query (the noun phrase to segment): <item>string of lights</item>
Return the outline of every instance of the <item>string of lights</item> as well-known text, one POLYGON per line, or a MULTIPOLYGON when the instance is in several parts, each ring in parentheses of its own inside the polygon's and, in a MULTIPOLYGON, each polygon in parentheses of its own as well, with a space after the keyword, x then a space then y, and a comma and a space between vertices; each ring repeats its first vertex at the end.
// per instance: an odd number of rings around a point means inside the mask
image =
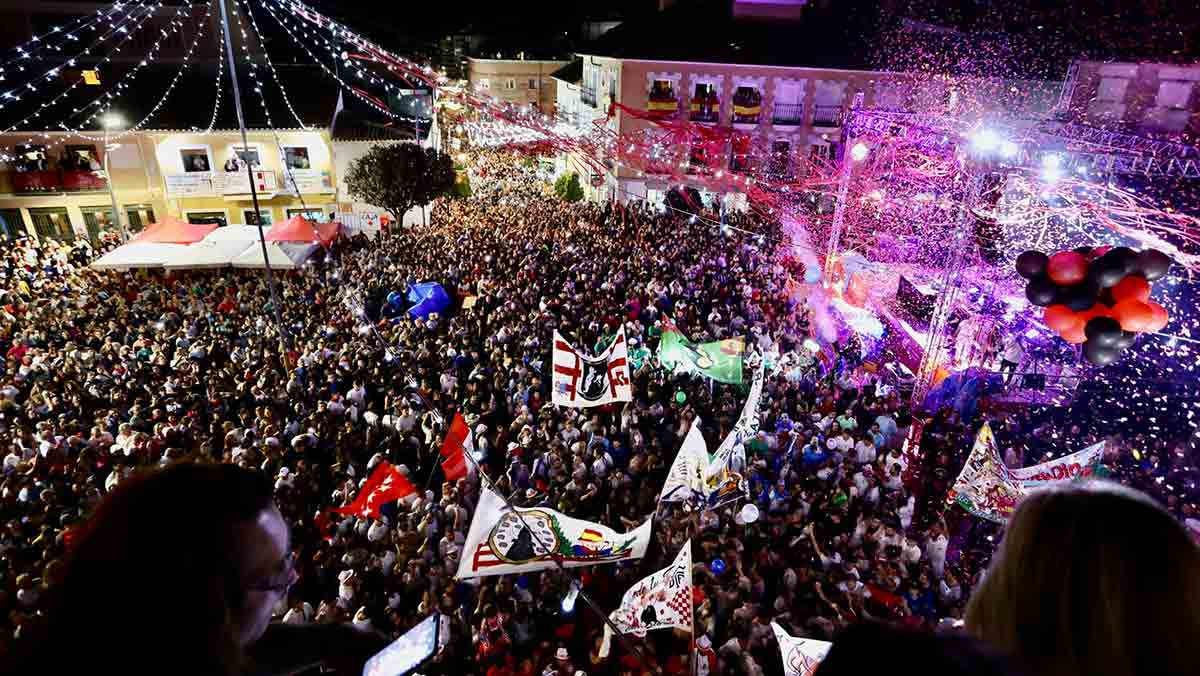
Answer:
MULTIPOLYGON (((118 2, 105 9, 97 9, 95 13, 82 16, 66 26, 55 26, 40 35, 36 34, 28 41, 11 49, 17 54, 0 62, 0 81, 4 80, 4 72, 15 63, 33 62, 41 50, 60 52, 67 43, 80 41, 78 33, 85 31, 95 31, 97 24, 110 19, 131 3, 118 2), (55 41, 59 37, 62 41, 55 41)), ((135 7, 142 5, 144 0, 131 4, 135 7)), ((18 65, 18 71, 25 71, 24 66, 18 65)))
MULTIPOLYGON (((287 108, 300 127, 308 132, 313 128, 305 123, 295 109, 287 92, 279 78, 278 73, 271 59, 269 51, 264 48, 263 55, 274 82, 287 108)), ((248 0, 243 0, 244 12, 249 18, 252 31, 259 44, 264 44, 255 16, 252 10, 252 6, 248 0)), ((241 24, 240 13, 237 23, 241 24)))
MULTIPOLYGON (((223 88, 222 84, 224 76, 225 59, 218 57, 218 69, 215 82, 214 83, 215 95, 212 114, 208 124, 203 133, 207 134, 212 132, 216 125, 222 101, 222 94, 223 88)), ((218 41, 219 54, 225 54, 225 36, 224 31, 218 31, 218 41)))
MULTIPOLYGON (((143 24, 162 5, 162 1, 147 7, 140 17, 135 17, 135 11, 131 11, 121 22, 112 25, 112 29, 81 52, 30 80, 24 83, 23 87, 19 86, 0 95, 0 109, 4 108, 7 102, 18 102, 22 100, 21 93, 39 91, 34 82, 39 81, 53 81, 59 77, 63 67, 75 67, 79 59, 90 56, 93 48, 114 35, 123 34, 125 37, 119 41, 114 49, 105 54, 99 63, 106 63, 127 44, 128 40, 138 33, 143 24), (125 24, 131 20, 136 21, 132 30, 125 24)), ((15 130, 32 120, 40 118, 43 110, 55 105, 81 84, 82 78, 72 83, 63 91, 48 101, 44 101, 30 114, 18 122, 0 132, 7 133, 15 130)))
POLYGON ((359 99, 377 111, 393 119, 399 119, 403 117, 395 114, 363 94, 356 88, 347 83, 311 51, 306 44, 297 37, 284 18, 279 17, 267 3, 261 4, 267 11, 288 34, 295 44, 299 45, 324 72, 338 82, 344 89, 348 90, 359 99))
MULTIPOLYGON (((214 0, 208 0, 205 13, 199 22, 199 26, 195 37, 184 56, 180 67, 176 72, 165 91, 158 98, 157 102, 145 116, 127 129, 108 136, 110 140, 119 139, 141 130, 158 112, 169 99, 184 73, 189 71, 192 56, 205 35, 212 13, 214 0)), ((147 58, 143 60, 118 83, 116 90, 119 92, 130 86, 137 75, 147 64, 153 61, 164 40, 180 30, 183 25, 182 17, 185 10, 190 14, 191 2, 187 2, 180 12, 170 31, 164 30, 152 48, 147 58)), ((106 104, 83 121, 86 124, 111 111, 116 100, 115 96, 101 97, 106 104)), ((82 126, 74 127, 64 124, 60 126, 65 130, 75 132, 77 136, 95 141, 102 140, 104 137, 94 137, 82 132, 82 126)))

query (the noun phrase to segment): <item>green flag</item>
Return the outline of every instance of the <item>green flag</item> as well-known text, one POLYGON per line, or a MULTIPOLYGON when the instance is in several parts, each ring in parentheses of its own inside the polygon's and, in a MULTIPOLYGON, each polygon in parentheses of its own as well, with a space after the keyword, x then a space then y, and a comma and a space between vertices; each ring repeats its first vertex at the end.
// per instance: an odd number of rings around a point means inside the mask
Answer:
POLYGON ((701 344, 693 343, 681 334, 669 319, 664 321, 663 333, 659 346, 659 360, 663 367, 673 371, 681 371, 699 374, 719 382, 734 384, 743 383, 742 366, 744 348, 744 339, 739 337, 701 344))

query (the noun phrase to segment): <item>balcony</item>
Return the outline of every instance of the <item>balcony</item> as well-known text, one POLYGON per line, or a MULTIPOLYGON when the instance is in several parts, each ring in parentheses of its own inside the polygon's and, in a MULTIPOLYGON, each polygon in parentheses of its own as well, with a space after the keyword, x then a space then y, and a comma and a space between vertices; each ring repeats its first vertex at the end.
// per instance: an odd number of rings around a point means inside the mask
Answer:
POLYGON ((814 107, 812 126, 817 127, 840 127, 843 119, 843 108, 839 105, 818 105, 814 107))
POLYGON ((733 110, 733 115, 732 122, 736 125, 757 125, 760 120, 761 107, 759 103, 753 102, 739 103, 735 100, 733 110))
POLYGON ((597 105, 597 92, 595 88, 583 86, 580 90, 580 100, 582 104, 595 108, 597 105))
POLYGON ((651 96, 648 100, 647 111, 654 119, 672 119, 676 117, 678 112, 679 103, 677 98, 673 96, 667 97, 661 97, 651 96))
POLYGON ((105 179, 90 171, 66 170, 45 170, 41 171, 8 172, 13 194, 29 194, 82 192, 107 190, 107 183, 105 179))
POLYGON ((802 126, 804 122, 804 105, 801 103, 776 103, 773 107, 773 112, 772 121, 775 126, 802 126))
POLYGON ((720 116, 720 104, 719 100, 712 98, 699 99, 693 98, 690 104, 690 120, 694 122, 711 123, 715 123, 719 122, 720 116))

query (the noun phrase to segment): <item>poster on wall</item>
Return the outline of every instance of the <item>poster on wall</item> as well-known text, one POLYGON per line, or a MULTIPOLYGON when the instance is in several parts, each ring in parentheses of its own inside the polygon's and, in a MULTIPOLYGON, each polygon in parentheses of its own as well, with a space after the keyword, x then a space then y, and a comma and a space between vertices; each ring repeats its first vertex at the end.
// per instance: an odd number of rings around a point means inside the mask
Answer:
POLYGON ((184 174, 164 175, 167 197, 215 196, 216 190, 212 174, 205 172, 197 172, 184 174))
POLYGON ((284 172, 282 192, 294 194, 298 191, 305 194, 322 193, 334 193, 334 188, 330 172, 311 169, 291 169, 284 172))

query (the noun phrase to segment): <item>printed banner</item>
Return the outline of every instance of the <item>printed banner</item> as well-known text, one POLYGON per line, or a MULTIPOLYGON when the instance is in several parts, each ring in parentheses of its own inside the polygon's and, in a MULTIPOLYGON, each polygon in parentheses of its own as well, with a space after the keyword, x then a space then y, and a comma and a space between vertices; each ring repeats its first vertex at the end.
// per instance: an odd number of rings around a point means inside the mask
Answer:
MULTIPOLYGON (((692 629, 693 619, 693 592, 691 542, 689 538, 670 565, 639 581, 625 593, 620 606, 610 614, 610 620, 622 633, 642 637, 649 631, 669 628, 692 629)), ((604 637, 599 653, 601 657, 608 656, 612 635, 612 627, 606 623, 604 637)))
POLYGON ((1067 481, 1089 477, 1095 474, 1099 468, 1103 455, 1105 445, 1103 441, 1069 455, 1033 466, 1011 470, 1011 475, 1027 488, 1034 488, 1058 482, 1067 481))
POLYGON ((1004 464, 1000 456, 989 424, 985 423, 978 432, 976 442, 947 498, 948 502, 956 502, 967 511, 975 516, 999 523, 1006 523, 1025 491, 1021 483, 1004 464))
POLYGON ((706 444, 700 429, 700 419, 698 415, 693 421, 681 447, 670 469, 659 498, 659 502, 672 502, 702 500, 708 501, 704 474, 710 462, 706 444))
POLYGON ((824 658, 832 647, 832 643, 823 641, 792 637, 777 622, 770 622, 779 646, 785 676, 812 676, 819 664, 824 658))
POLYGON ((613 402, 633 401, 624 328, 622 327, 611 345, 598 357, 586 357, 573 347, 556 330, 553 335, 553 375, 552 402, 556 405, 577 408, 597 406, 613 402))
POLYGON ((742 368, 745 346, 743 336, 709 343, 695 344, 682 335, 670 319, 663 318, 663 331, 659 346, 659 361, 663 367, 674 372, 680 371, 699 374, 719 382, 734 384, 741 384, 743 380, 742 368))
POLYGON ((517 573, 555 568, 557 560, 565 567, 577 567, 643 558, 651 538, 652 519, 628 533, 619 533, 599 524, 570 517, 550 509, 535 508, 510 510, 502 498, 486 486, 482 491, 464 546, 465 550, 456 576, 461 579, 517 573))

